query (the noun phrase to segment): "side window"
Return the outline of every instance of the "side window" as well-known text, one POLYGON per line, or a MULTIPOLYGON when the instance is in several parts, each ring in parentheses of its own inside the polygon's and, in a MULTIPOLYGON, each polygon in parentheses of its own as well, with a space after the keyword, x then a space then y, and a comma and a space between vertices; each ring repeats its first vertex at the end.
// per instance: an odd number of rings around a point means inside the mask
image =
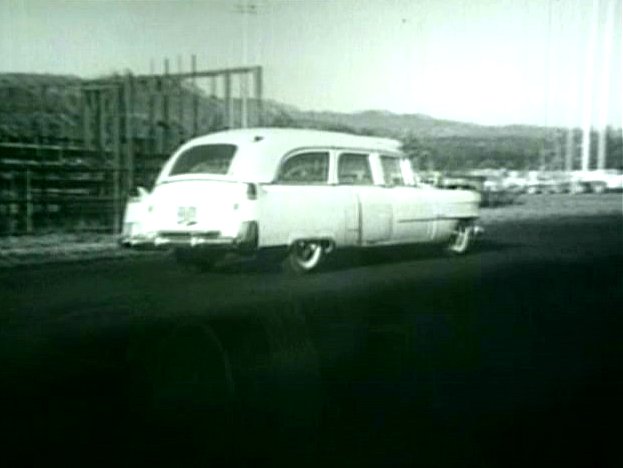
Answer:
POLYGON ((343 153, 339 155, 338 166, 338 182, 341 184, 366 185, 371 185, 373 182, 368 156, 367 154, 359 153, 343 153))
POLYGON ((405 185, 405 182, 401 170, 400 159, 396 157, 386 156, 381 156, 380 158, 383 171, 384 183, 385 185, 396 186, 396 185, 400 186, 405 185))
POLYGON ((327 183, 328 179, 329 165, 329 152, 306 152, 297 154, 288 158, 283 162, 279 172, 278 181, 289 183, 327 183))

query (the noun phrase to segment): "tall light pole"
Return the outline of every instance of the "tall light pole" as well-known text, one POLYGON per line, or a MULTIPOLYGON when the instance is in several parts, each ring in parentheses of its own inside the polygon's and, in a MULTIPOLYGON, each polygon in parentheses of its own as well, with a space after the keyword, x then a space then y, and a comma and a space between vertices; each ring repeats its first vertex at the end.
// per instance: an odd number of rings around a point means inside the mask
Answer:
POLYGON ((598 141, 597 169, 605 169, 606 161, 606 153, 607 139, 606 139, 609 104, 611 63, 612 48, 614 40, 613 30, 614 28, 615 4, 615 0, 610 0, 608 7, 607 15, 603 40, 604 40, 601 72, 598 123, 599 136, 598 141))
POLYGON ((582 163, 581 167, 582 171, 587 171, 590 167, 591 133, 592 127, 592 114, 593 102, 592 102, 594 82, 594 59, 596 44, 596 39, 599 16, 599 0, 592 0, 592 9, 589 40, 587 53, 586 70, 584 89, 583 114, 582 127, 583 127, 582 140, 582 163))
MULTIPOLYGON (((249 30, 248 16, 257 14, 258 8, 257 4, 252 0, 241 0, 243 1, 236 4, 236 12, 242 15, 243 22, 242 29, 242 66, 248 66, 248 28, 249 30)), ((245 128, 248 127, 248 74, 246 73, 240 76, 241 113, 241 127, 245 128)))
MULTIPOLYGON (((567 129, 565 167, 565 171, 572 171, 574 167, 575 157, 577 153, 576 134, 577 123, 578 114, 580 110, 579 101, 581 94, 579 74, 580 76, 580 61, 573 56, 569 65, 570 67, 570 72, 565 78, 569 85, 566 97, 567 105, 566 111, 567 115, 566 123, 567 129)), ((579 25, 581 16, 580 7, 580 0, 575 0, 567 10, 570 17, 566 22, 574 33, 571 40, 572 42, 567 45, 576 50, 580 49, 579 33, 581 29, 579 25)))

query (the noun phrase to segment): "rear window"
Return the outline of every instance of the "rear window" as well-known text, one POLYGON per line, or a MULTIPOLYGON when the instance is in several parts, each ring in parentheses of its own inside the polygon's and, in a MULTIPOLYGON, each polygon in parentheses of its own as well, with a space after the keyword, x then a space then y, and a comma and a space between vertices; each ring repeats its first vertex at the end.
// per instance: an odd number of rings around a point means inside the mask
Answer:
POLYGON ((169 174, 170 175, 193 174, 227 174, 237 148, 235 145, 217 144, 215 145, 203 145, 190 148, 181 154, 177 159, 169 174))

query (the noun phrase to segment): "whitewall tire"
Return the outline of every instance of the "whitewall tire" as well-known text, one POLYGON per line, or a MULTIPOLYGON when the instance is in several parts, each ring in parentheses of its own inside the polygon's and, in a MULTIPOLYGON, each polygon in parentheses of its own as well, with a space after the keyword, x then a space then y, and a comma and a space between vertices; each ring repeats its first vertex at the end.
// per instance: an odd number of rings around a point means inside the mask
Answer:
POLYGON ((325 252, 322 244, 318 241, 296 241, 291 247, 289 253, 284 262, 284 269, 290 273, 301 274, 309 273, 318 269, 325 257, 325 252))

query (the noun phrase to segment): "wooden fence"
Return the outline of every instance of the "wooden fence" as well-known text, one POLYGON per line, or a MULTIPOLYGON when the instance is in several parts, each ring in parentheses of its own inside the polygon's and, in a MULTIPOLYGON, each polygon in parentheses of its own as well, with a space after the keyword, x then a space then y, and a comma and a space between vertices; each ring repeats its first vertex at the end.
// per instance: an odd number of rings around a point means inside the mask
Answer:
MULTIPOLYGON (((31 162, 3 160, 0 164, 0 235, 13 235, 63 231, 67 232, 90 231, 115 233, 119 231, 126 199, 131 192, 118 190, 116 181, 124 179, 128 176, 124 169, 115 168, 109 163, 49 161, 31 162)), ((134 179, 137 185, 150 186, 154 181, 165 155, 153 157, 134 168, 134 179)))
POLYGON ((14 133, 10 140, 0 140, 0 235, 30 234, 51 231, 99 231, 116 233, 120 231, 125 202, 136 186, 151 186, 161 166, 174 148, 191 137, 217 130, 262 124, 262 67, 243 67, 217 70, 197 71, 196 60, 193 55, 190 72, 184 72, 179 61, 177 73, 170 72, 168 59, 164 61, 163 73, 144 75, 120 75, 103 79, 56 84, 54 88, 37 83, 25 86, 27 92, 19 109, 5 106, 1 110, 2 122, 13 122, 18 112, 31 116, 27 134, 14 133))

